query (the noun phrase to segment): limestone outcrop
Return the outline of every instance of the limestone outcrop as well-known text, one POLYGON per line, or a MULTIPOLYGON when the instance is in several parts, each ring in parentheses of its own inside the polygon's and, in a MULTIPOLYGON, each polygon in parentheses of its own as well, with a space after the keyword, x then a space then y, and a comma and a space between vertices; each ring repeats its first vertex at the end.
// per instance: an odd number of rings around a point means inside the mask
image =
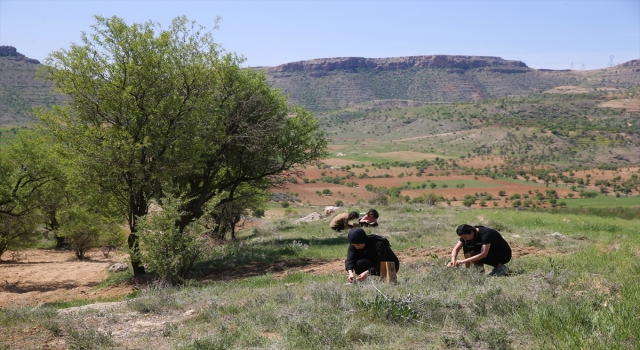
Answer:
POLYGON ((13 57, 14 57, 16 61, 23 61, 23 60, 28 63, 39 64, 41 63, 38 60, 34 59, 28 58, 23 54, 19 53, 15 47, 11 46, 0 46, 0 57, 4 56, 13 57))
POLYGON ((458 69, 465 70, 479 68, 488 68, 494 70, 502 70, 511 72, 522 71, 528 71, 529 69, 523 61, 505 60, 499 57, 483 56, 429 55, 431 56, 413 56, 389 58, 338 57, 334 58, 315 59, 288 63, 274 67, 265 68, 269 72, 321 71, 325 71, 343 70, 348 71, 352 70, 365 69, 384 71, 408 69, 415 68, 433 68, 458 69))

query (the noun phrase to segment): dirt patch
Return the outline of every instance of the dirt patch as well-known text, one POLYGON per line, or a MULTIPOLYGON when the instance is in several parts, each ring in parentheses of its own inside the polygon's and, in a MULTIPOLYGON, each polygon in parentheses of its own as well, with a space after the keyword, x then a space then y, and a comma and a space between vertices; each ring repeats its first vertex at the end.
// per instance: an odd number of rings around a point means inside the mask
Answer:
POLYGON ((36 305, 48 302, 81 299, 94 300, 125 295, 131 292, 133 285, 114 286, 98 290, 94 290, 97 285, 106 279, 108 267, 117 262, 126 262, 126 254, 117 254, 107 258, 98 250, 88 252, 89 259, 79 262, 71 251, 46 250, 27 250, 20 261, 0 261, 0 307, 31 305, 36 305))
POLYGON ((567 94, 588 93, 594 91, 617 91, 620 89, 609 87, 602 87, 595 90, 593 89, 575 86, 560 86, 544 91, 544 93, 554 93, 567 94))
POLYGON ((598 107, 618 108, 625 109, 632 111, 640 111, 640 99, 634 99, 628 98, 630 99, 617 99, 604 102, 598 105, 598 107))
POLYGON ((422 160, 433 160, 439 157, 439 158, 448 159, 453 157, 444 156, 431 153, 424 153, 409 151, 397 151, 395 152, 379 153, 378 156, 389 159, 405 161, 410 162, 414 162, 422 160))

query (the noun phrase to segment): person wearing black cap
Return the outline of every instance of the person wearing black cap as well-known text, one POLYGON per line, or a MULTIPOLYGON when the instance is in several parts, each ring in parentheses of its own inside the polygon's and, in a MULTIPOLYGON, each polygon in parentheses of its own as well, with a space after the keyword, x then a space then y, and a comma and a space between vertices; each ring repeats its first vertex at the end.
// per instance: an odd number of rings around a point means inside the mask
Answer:
POLYGON ((380 262, 391 261, 395 263, 395 267, 396 273, 399 269, 399 261, 395 253, 391 250, 389 242, 387 239, 377 235, 367 235, 363 229, 359 228, 352 228, 348 234, 348 238, 349 246, 345 263, 345 268, 348 273, 348 282, 354 282, 356 278, 359 281, 364 281, 368 276, 375 275, 380 275, 380 262))
POLYGON ((506 274, 508 270, 506 264, 512 259, 512 252, 509 245, 499 232, 491 228, 480 226, 473 226, 464 224, 457 227, 456 232, 460 239, 454 247, 451 253, 451 260, 446 267, 453 267, 465 263, 473 263, 479 265, 486 264, 494 267, 489 276, 500 276, 506 274), (458 253, 462 248, 466 258, 462 260, 456 260, 458 253))

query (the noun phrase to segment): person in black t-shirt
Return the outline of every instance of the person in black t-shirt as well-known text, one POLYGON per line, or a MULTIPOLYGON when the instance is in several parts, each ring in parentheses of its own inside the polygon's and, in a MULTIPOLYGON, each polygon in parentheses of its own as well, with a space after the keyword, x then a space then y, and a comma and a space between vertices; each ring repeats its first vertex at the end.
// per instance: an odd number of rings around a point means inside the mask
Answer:
POLYGON ((399 261, 395 253, 391 250, 389 242, 387 239, 377 235, 367 235, 363 229, 359 228, 354 228, 349 231, 348 238, 349 246, 345 263, 345 268, 348 273, 348 281, 352 283, 356 280, 361 281, 366 280, 368 276, 375 275, 380 275, 380 263, 386 261, 394 261, 396 273, 399 269, 399 261))
POLYGON ((453 267, 468 263, 473 263, 477 265, 487 264, 493 267, 493 269, 489 276, 500 276, 506 274, 508 270, 506 264, 512 259, 512 252, 509 245, 499 232, 491 228, 480 226, 473 226, 464 224, 457 227, 456 232, 460 239, 454 247, 451 253, 451 260, 446 267, 453 267), (458 253, 462 248, 465 255, 465 259, 456 261, 458 253))

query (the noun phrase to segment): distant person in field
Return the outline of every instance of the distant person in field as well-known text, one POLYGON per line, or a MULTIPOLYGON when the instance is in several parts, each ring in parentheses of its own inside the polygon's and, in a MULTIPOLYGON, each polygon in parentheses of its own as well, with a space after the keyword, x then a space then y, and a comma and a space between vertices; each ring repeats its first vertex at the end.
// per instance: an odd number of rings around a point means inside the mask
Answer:
POLYGON ((468 266, 472 263, 477 266, 482 267, 484 263, 493 267, 490 276, 500 276, 506 274, 508 270, 506 264, 512 259, 512 252, 510 247, 506 241, 499 232, 491 228, 480 226, 473 226, 464 224, 457 227, 456 232, 460 238, 451 253, 451 260, 446 267, 452 267, 464 264, 468 266), (456 260, 458 254, 461 249, 463 249, 465 259, 461 260, 456 260))
POLYGON ((374 209, 370 209, 366 214, 366 215, 359 219, 360 228, 361 227, 377 227, 378 225, 377 221, 379 217, 379 213, 374 209))
POLYGON ((387 239, 377 235, 367 235, 362 228, 354 228, 349 231, 348 238, 349 246, 345 263, 345 268, 348 273, 348 281, 352 283, 356 280, 363 281, 368 277, 373 275, 380 276, 380 262, 394 262, 396 273, 399 269, 399 261, 395 253, 391 250, 389 242, 387 239))
POLYGON ((353 225, 350 224, 349 221, 357 219, 359 217, 359 213, 355 211, 341 214, 336 215, 333 219, 330 224, 330 228, 337 232, 344 230, 353 228, 353 225))

